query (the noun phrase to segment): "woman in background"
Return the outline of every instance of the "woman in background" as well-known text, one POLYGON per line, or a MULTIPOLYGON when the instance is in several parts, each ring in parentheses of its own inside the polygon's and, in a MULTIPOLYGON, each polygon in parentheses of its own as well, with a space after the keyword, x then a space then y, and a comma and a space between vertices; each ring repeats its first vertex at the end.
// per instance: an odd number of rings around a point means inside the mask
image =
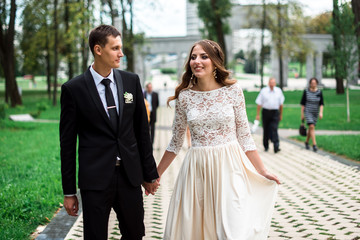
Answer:
POLYGON ((305 148, 309 150, 310 148, 309 143, 310 137, 313 145, 313 151, 315 152, 318 150, 316 141, 315 132, 315 128, 318 118, 321 119, 323 118, 323 109, 324 103, 322 91, 318 87, 318 80, 314 77, 309 80, 309 88, 305 89, 301 101, 301 119, 303 122, 305 118, 308 126, 308 132, 305 143, 305 148))

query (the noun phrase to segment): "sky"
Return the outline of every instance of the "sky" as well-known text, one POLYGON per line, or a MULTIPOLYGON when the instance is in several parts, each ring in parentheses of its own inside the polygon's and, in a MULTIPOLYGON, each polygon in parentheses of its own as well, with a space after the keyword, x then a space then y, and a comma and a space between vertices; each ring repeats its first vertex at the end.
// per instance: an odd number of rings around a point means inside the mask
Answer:
MULTIPOLYGON (((151 6, 148 5, 147 1, 134 1, 134 10, 136 24, 135 29, 136 32, 144 31, 147 37, 183 36, 186 36, 186 0, 156 0, 158 1, 153 1, 151 6)), ((332 0, 296 0, 304 5, 304 11, 305 15, 316 15, 323 12, 332 10, 332 0)), ((238 0, 236 1, 242 4, 261 4, 262 0, 238 0)), ((269 3, 271 0, 267 0, 269 3)), ((276 2, 276 0, 272 0, 276 2)))

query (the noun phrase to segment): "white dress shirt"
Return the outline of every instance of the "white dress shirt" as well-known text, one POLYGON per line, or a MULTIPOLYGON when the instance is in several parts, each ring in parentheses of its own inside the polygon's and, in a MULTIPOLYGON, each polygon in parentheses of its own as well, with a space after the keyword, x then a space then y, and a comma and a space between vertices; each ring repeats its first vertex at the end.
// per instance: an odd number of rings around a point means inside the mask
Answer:
POLYGON ((266 87, 262 89, 256 99, 256 104, 262 106, 262 108, 270 110, 279 110, 280 106, 284 103, 285 98, 282 91, 279 87, 274 87, 272 91, 270 88, 271 87, 266 87))
POLYGON ((116 106, 117 111, 119 114, 119 105, 117 88, 115 83, 113 69, 108 76, 104 77, 102 76, 94 70, 92 65, 91 64, 90 70, 99 94, 105 110, 109 117, 109 114, 107 108, 107 104, 105 94, 105 85, 102 84, 101 81, 106 78, 110 80, 111 81, 110 85, 116 106))

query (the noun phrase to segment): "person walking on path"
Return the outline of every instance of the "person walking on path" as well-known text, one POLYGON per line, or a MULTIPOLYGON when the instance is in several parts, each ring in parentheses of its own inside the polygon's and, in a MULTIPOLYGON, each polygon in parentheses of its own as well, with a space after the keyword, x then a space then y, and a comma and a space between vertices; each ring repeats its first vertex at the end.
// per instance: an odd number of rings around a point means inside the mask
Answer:
POLYGON ((312 140, 313 148, 314 153, 318 150, 316 141, 315 130, 316 123, 318 118, 321 119, 323 118, 323 108, 324 104, 323 95, 321 90, 317 88, 318 84, 318 80, 314 77, 309 80, 309 88, 304 90, 300 104, 301 104, 301 119, 303 122, 305 118, 308 126, 308 131, 307 136, 305 142, 305 148, 309 150, 310 149, 309 142, 310 138, 312 140))
POLYGON ((144 92, 145 100, 146 98, 149 103, 150 111, 150 128, 151 140, 152 144, 154 142, 155 130, 155 126, 157 113, 157 109, 159 105, 159 100, 158 93, 153 91, 152 85, 151 83, 147 83, 146 86, 146 91, 144 92))
POLYGON ((87 71, 62 85, 61 94, 60 139, 62 184, 64 196, 64 207, 69 215, 76 216, 78 211, 78 205, 76 181, 76 159, 77 137, 79 141, 78 148, 79 174, 78 179, 82 202, 83 212, 84 240, 90 240, 107 239, 108 229, 108 221, 111 208, 115 210, 123 239, 140 240, 144 235, 144 214, 141 184, 145 187, 146 191, 154 194, 159 184, 156 180, 158 176, 151 145, 146 111, 139 77, 135 74, 117 70, 120 64, 120 58, 123 57, 121 34, 114 26, 101 25, 91 31, 89 37, 89 45, 95 60, 87 71))
POLYGON ((276 81, 273 77, 269 79, 268 86, 262 89, 256 99, 257 111, 256 120, 260 120, 260 110, 262 109, 263 140, 263 144, 265 151, 268 151, 269 145, 269 140, 273 141, 274 149, 275 154, 280 151, 278 131, 278 125, 282 118, 283 109, 283 105, 285 98, 281 89, 276 86, 276 81))
POLYGON ((267 171, 257 151, 251 135, 246 112, 244 95, 239 83, 229 79, 229 71, 224 68, 224 53, 216 42, 208 40, 201 40, 193 45, 185 66, 186 70, 182 77, 182 81, 175 91, 175 96, 169 98, 168 102, 176 99, 175 113, 172 138, 158 166, 158 172, 160 177, 169 166, 182 147, 188 125, 191 133, 191 146, 186 155, 179 172, 174 188, 169 207, 164 236, 164 240, 177 240, 181 239, 194 240, 233 239, 258 239, 265 240, 268 233, 279 181, 276 176, 267 171))

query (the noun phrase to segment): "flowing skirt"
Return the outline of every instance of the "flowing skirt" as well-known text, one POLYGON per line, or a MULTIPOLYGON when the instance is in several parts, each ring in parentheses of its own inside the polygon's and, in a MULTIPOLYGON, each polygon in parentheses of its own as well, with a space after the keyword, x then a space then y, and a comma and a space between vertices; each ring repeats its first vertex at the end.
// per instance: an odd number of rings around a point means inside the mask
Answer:
POLYGON ((175 184, 173 193, 170 203, 166 224, 164 238, 166 240, 235 240, 263 240, 267 238, 277 193, 277 183, 269 180, 257 173, 254 167, 241 148, 238 142, 234 141, 225 145, 218 146, 198 147, 191 148, 186 155, 175 184))

